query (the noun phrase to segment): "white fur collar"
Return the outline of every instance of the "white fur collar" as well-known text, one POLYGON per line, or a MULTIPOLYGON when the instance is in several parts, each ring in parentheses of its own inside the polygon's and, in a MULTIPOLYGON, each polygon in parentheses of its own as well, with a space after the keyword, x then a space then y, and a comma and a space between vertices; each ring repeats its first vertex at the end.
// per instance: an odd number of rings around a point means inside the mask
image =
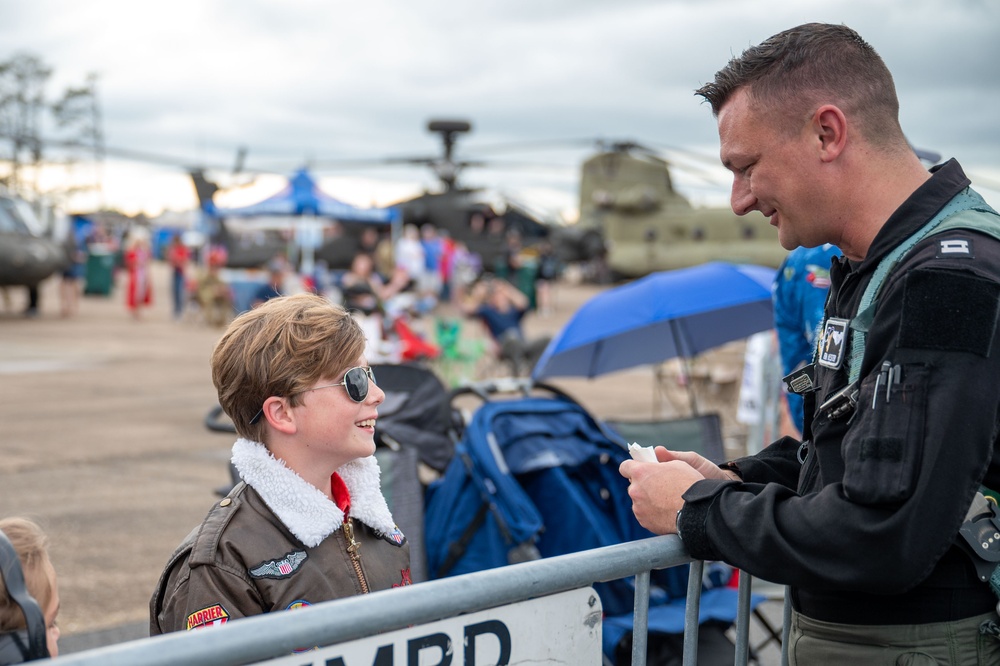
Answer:
MULTIPOLYGON (((314 547, 343 525, 344 514, 324 493, 306 481, 269 452, 262 443, 240 438, 233 445, 232 461, 242 477, 261 497, 266 504, 294 535, 308 547, 314 547)), ((379 532, 389 535, 396 527, 380 487, 380 469, 374 456, 353 460, 337 470, 351 495, 350 516, 379 532)))

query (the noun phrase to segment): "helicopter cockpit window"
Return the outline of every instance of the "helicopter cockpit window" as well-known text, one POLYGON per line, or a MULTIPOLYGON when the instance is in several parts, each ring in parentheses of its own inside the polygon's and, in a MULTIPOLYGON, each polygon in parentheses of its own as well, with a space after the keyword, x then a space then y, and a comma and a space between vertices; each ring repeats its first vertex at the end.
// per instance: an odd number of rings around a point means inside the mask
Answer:
POLYGON ((0 198, 0 231, 7 233, 15 233, 23 235, 33 235, 31 230, 25 222, 21 218, 13 201, 6 198, 0 198))

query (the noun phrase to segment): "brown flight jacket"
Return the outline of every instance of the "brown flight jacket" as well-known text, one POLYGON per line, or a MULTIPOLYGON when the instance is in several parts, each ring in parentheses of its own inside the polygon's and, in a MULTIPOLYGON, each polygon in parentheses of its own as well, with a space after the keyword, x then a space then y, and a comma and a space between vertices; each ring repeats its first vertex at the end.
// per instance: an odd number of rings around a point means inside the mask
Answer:
MULTIPOLYGON (((334 599, 410 584, 409 545, 400 531, 395 528, 379 490, 377 464, 373 458, 351 463, 364 483, 359 490, 356 475, 344 474, 351 492, 351 510, 346 521, 336 507, 322 506, 321 521, 307 511, 299 512, 303 500, 295 483, 288 492, 287 468, 277 470, 278 476, 259 479, 258 483, 272 491, 262 493, 241 481, 226 498, 215 504, 202 524, 188 535, 166 565, 150 603, 150 635, 215 625, 251 615, 286 610, 334 599), (262 495, 285 510, 273 511, 262 495), (274 495, 275 479, 281 482, 278 494, 274 495), (371 479, 373 474, 377 496, 372 494, 371 479)), ((255 478, 252 468, 249 473, 239 463, 235 448, 248 441, 242 439, 234 448, 234 459, 245 479, 255 478)), ((308 494, 305 502, 319 504, 321 500, 308 494)), ((284 467, 279 461, 262 463, 272 473, 272 462, 284 467)), ((260 462, 259 450, 251 454, 260 462)))

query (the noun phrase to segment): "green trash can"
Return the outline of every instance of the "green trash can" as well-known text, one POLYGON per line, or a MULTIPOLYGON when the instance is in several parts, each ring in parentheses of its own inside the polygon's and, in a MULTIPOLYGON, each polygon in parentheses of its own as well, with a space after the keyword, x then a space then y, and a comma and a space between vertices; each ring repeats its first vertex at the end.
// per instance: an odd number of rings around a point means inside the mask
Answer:
POLYGON ((113 283, 113 277, 115 258, 109 248, 95 244, 89 247, 86 265, 84 294, 94 294, 107 296, 111 294, 113 283))

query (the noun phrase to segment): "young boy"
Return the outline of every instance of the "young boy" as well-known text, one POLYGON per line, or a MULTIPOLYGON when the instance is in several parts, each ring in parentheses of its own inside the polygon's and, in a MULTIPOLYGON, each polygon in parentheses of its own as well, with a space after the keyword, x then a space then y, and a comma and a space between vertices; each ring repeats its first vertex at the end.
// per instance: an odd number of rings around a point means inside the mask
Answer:
POLYGON ((221 406, 233 421, 240 436, 234 445, 232 460, 243 479, 184 541, 168 562, 150 604, 150 635, 205 627, 244 617, 410 584, 409 545, 394 523, 380 489, 379 468, 373 455, 377 407, 385 398, 363 356, 366 342, 361 328, 343 308, 313 294, 300 294, 272 299, 234 319, 217 344, 210 363, 221 406))
POLYGON ((41 654, 41 641, 40 632, 34 636, 28 636, 28 623, 22 607, 8 594, 7 579, 0 575, 0 665, 15 664, 48 656, 53 658, 58 656, 58 641, 60 633, 55 621, 60 605, 55 571, 48 554, 48 541, 46 535, 37 524, 27 519, 14 517, 0 520, 0 530, 16 554, 23 579, 24 589, 36 603, 44 618, 46 655, 41 654), (32 638, 36 638, 37 644, 32 643, 32 638))

